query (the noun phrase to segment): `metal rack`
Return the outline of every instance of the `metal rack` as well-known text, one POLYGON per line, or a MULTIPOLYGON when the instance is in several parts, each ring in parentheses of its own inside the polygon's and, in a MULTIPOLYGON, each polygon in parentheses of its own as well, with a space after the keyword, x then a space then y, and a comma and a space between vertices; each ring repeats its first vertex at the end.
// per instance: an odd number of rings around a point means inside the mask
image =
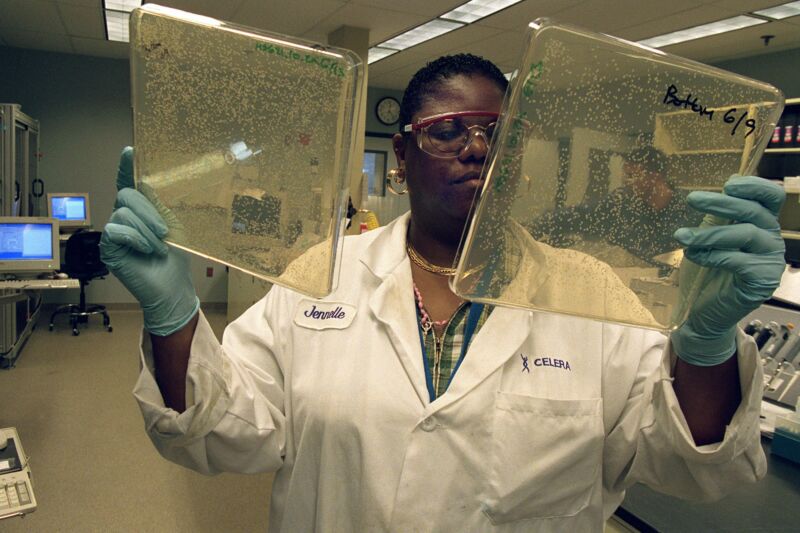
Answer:
POLYGON ((23 113, 19 104, 0 104, 0 216, 42 216, 41 198, 43 193, 43 183, 38 176, 39 146, 39 121, 23 113))
MULTIPOLYGON (((43 183, 38 174, 38 164, 40 156, 39 141, 39 121, 22 112, 19 104, 0 104, 0 216, 42 216, 45 209, 41 200, 44 191, 43 183)), ((32 331, 40 309, 41 298, 38 291, 22 291, 0 289, 0 368, 12 367, 23 345, 32 331)))
MULTIPOLYGON (((796 147, 770 148, 765 149, 765 154, 800 154, 800 146, 796 147)), ((796 109, 800 107, 800 98, 791 98, 785 100, 784 114, 789 108, 796 109)))

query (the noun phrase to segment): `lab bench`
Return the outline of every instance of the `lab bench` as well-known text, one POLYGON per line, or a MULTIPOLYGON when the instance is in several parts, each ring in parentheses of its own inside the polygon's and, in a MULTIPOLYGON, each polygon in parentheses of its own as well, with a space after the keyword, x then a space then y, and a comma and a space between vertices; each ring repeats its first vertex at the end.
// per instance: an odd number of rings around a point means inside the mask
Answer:
POLYGON ((770 440, 762 437, 762 444, 767 455, 768 471, 765 477, 757 483, 742 486, 721 500, 711 503, 699 503, 682 500, 656 492, 643 485, 636 484, 628 490, 618 516, 644 533, 651 531, 688 533, 695 532, 784 532, 800 530, 800 465, 777 456, 770 455, 770 440))
MULTIPOLYGON (((765 478, 754 484, 743 485, 721 500, 711 503, 701 503, 682 500, 656 492, 645 486, 638 484, 628 489, 625 499, 617 512, 617 516, 643 533, 655 531, 664 533, 677 532, 683 533, 702 532, 777 532, 800 531, 800 464, 770 454, 771 439, 762 436, 762 445, 767 456, 768 470, 765 478)), ((751 320, 759 320, 766 324, 770 322, 800 326, 800 310, 791 306, 762 305, 742 320, 740 324, 744 328, 751 320)))

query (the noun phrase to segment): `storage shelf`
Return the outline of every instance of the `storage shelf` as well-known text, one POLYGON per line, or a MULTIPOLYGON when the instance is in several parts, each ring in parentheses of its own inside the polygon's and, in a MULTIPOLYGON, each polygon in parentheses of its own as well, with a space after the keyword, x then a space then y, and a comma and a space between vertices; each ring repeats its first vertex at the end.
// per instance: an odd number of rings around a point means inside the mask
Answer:
POLYGON ((695 150, 682 150, 674 151, 675 155, 695 155, 718 154, 730 153, 733 154, 740 154, 742 150, 737 148, 731 148, 729 149, 717 149, 695 150))
POLYGON ((795 147, 791 148, 769 148, 765 149, 764 153, 800 153, 800 147, 795 147))

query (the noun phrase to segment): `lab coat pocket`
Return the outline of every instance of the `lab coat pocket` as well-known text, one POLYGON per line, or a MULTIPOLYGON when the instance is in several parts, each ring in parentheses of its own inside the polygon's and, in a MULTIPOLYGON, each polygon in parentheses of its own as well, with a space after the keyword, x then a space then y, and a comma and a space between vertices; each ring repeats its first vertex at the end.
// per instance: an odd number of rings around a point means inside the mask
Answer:
POLYGON ((600 472, 603 442, 602 399, 568 400, 543 399, 519 394, 498 392, 493 417, 492 455, 490 462, 488 496, 483 509, 493 523, 497 524, 532 518, 566 517, 576 515, 588 506, 600 472))

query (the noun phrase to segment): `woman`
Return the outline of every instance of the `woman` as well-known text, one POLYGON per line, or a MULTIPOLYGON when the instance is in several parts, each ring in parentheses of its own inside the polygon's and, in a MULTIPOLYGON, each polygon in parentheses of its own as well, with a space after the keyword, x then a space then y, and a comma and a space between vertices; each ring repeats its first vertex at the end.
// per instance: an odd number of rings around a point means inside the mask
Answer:
MULTIPOLYGON (((736 333, 736 322, 771 293, 783 268, 774 236, 780 194, 755 177, 727 188, 728 197, 701 195, 695 203, 712 212, 748 222, 732 230, 678 232, 689 257, 710 265, 737 264, 735 280, 718 275, 712 298, 701 298, 689 321, 667 343, 662 334, 562 316, 469 304, 449 291, 447 279, 485 157, 507 82, 493 64, 470 55, 442 57, 415 74, 402 101, 402 130, 393 140, 399 166, 397 181, 407 183, 412 212, 379 229, 346 239, 343 254, 348 274, 330 297, 315 301, 278 286, 226 329, 221 347, 201 313, 186 269, 161 240, 167 229, 152 206, 137 192, 123 188, 102 242, 104 260, 142 304, 145 321, 142 374, 135 390, 152 440, 166 458, 204 473, 276 471, 270 514, 270 531, 481 531, 600 530, 630 484, 640 481, 667 492, 691 498, 719 497, 725 487, 757 479, 766 469, 757 426, 761 379, 756 350, 745 335, 736 333), (748 241, 745 260, 727 250, 748 241), (341 309, 319 320, 309 311, 341 309)), ((130 151, 125 151, 120 165, 119 186, 130 182, 130 151)))

